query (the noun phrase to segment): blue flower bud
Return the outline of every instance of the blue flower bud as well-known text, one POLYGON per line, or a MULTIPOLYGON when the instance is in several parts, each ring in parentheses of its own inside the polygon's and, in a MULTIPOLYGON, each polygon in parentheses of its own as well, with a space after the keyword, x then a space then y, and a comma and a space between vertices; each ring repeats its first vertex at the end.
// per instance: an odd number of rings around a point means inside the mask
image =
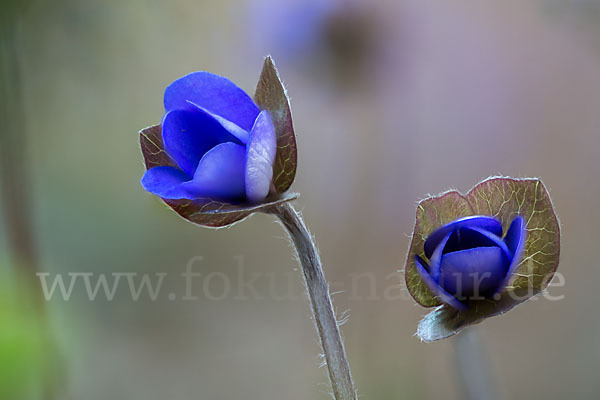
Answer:
POLYGON ((165 113, 160 124, 140 130, 140 143, 146 169, 141 184, 147 191, 158 196, 183 218, 198 225, 219 228, 238 222, 255 212, 267 210, 276 205, 297 198, 297 194, 287 192, 294 181, 297 163, 296 143, 288 97, 272 59, 266 56, 253 99, 228 79, 208 72, 195 72, 178 79, 168 86, 164 95, 165 113))
POLYGON ((142 185, 148 191, 164 199, 185 199, 210 198, 229 201, 246 200, 253 203, 263 201, 270 191, 277 145, 274 125, 267 110, 260 111, 249 95, 226 78, 206 72, 194 72, 177 80, 167 87, 164 97, 165 113, 162 122, 162 134, 165 152, 174 160, 177 166, 159 166, 149 169, 142 179, 142 185))
POLYGON ((465 194, 450 191, 422 200, 417 207, 416 220, 406 261, 405 272, 406 286, 412 297, 423 307, 437 307, 421 320, 416 334, 424 341, 438 340, 455 334, 467 326, 506 312, 529 299, 542 294, 553 277, 558 266, 560 251, 560 227, 552 202, 542 181, 536 178, 518 179, 506 177, 493 177, 480 182, 465 194))
POLYGON ((523 249, 526 233, 524 221, 521 216, 515 217, 503 240, 501 222, 492 217, 482 216, 470 216, 453 221, 435 230, 426 240, 424 245, 425 255, 429 260, 429 264, 418 255, 414 255, 417 271, 430 290, 447 304, 457 309, 464 310, 467 306, 464 301, 472 299, 492 298, 505 287, 516 267, 523 249))

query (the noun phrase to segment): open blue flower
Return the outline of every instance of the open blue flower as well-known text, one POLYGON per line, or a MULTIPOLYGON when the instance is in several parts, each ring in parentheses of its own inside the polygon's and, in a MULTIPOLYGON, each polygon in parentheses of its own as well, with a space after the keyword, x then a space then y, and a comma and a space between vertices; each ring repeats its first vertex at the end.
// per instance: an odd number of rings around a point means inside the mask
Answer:
POLYGON ((449 223, 437 229, 428 236, 424 245, 424 252, 429 261, 429 265, 420 255, 415 255, 415 264, 417 271, 429 289, 445 303, 456 309, 463 310, 468 308, 466 301, 472 299, 493 298, 504 289, 518 265, 525 241, 526 229, 524 219, 520 216, 515 217, 502 239, 502 223, 495 218, 486 216, 469 216, 449 223))
POLYGON ((141 182, 144 189, 164 199, 187 199, 208 198, 229 201, 240 201, 259 202, 265 199, 271 190, 273 174, 273 166, 277 148, 275 129, 268 110, 261 111, 248 94, 226 78, 206 72, 193 72, 175 81, 167 87, 164 96, 164 105, 166 112, 162 120, 162 136, 164 143, 164 150, 178 166, 160 165, 147 170, 141 182))

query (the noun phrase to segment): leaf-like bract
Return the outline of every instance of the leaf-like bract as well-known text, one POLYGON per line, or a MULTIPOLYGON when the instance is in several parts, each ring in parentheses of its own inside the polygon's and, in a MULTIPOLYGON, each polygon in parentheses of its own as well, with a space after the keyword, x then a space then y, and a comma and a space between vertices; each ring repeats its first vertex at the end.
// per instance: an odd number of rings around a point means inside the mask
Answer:
POLYGON ((273 181, 276 192, 280 194, 288 190, 294 180, 296 171, 297 161, 297 151, 296 142, 288 96, 281 80, 278 72, 270 56, 266 56, 262 71, 255 91, 254 100, 261 109, 268 110, 271 116, 275 128, 277 139, 277 152, 273 170, 273 181))
POLYGON ((419 304, 425 307, 432 307, 442 304, 441 300, 430 291, 422 280, 417 271, 415 265, 415 254, 425 259, 424 244, 429 234, 439 227, 455 220, 472 214, 472 210, 466 199, 458 191, 449 191, 438 196, 429 198, 420 202, 417 208, 416 223, 414 229, 406 263, 405 276, 407 286, 411 294, 419 304))

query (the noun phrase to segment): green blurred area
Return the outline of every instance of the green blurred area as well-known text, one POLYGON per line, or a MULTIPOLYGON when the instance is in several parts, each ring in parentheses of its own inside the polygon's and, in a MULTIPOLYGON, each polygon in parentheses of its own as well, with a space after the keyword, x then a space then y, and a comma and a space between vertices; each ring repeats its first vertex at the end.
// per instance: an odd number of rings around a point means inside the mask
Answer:
POLYGON ((36 398, 31 392, 35 392, 42 375, 40 369, 43 362, 42 351, 42 344, 40 338, 40 327, 31 316, 23 315, 15 304, 11 304, 11 299, 3 299, 0 308, 0 316, 2 328, 0 339, 0 386, 3 398, 36 398))
POLYGON ((0 399, 15 399, 32 400, 44 398, 45 393, 61 381, 61 377, 63 373, 60 357, 56 352, 56 347, 43 315, 39 312, 39 308, 34 300, 38 294, 32 292, 26 285, 19 284, 4 273, 3 280, 0 286, 0 348, 0 399))
POLYGON ((35 313, 23 312, 10 277, 11 261, 7 229, 0 230, 0 262, 5 290, 0 291, 0 399, 41 399, 47 377, 57 383, 60 399, 328 399, 327 377, 318 357, 319 348, 297 267, 280 226, 267 216, 258 214, 229 230, 203 230, 179 219, 139 186, 143 170, 136 132, 160 121, 164 86, 192 70, 206 70, 227 76, 252 93, 266 53, 273 55, 290 95, 299 148, 299 170, 293 189, 303 195, 297 202, 318 242, 338 313, 350 310, 343 332, 359 394, 372 399, 421 398, 462 399, 453 339, 428 346, 413 336, 424 309, 414 306, 397 271, 402 270, 417 199, 452 187, 464 191, 488 175, 541 176, 550 192, 564 228, 559 271, 565 276, 566 287, 553 289, 553 294, 566 296, 560 301, 535 300, 478 327, 502 398, 557 399, 592 399, 600 389, 596 374, 600 359, 597 283, 600 279, 596 253, 600 215, 597 210, 600 136, 600 55, 599 2, 590 0, 478 3, 453 0, 445 3, 376 1, 371 3, 322 1, 119 1, 61 0, 32 2, 18 18, 20 71, 25 115, 26 155, 31 175, 31 215, 42 271, 50 274, 87 273, 105 273, 167 274, 156 301, 145 295, 134 301, 124 278, 111 301, 101 294, 91 301, 80 278, 68 301, 56 296, 46 304, 43 325, 35 313), (186 264, 197 255, 204 258, 193 266, 203 276, 194 281, 198 301, 184 301, 186 264), (203 278, 212 277, 211 294, 223 293, 223 275, 234 288, 222 300, 201 296, 203 278), (258 273, 254 286, 260 296, 239 299, 235 290, 258 273), (55 342, 59 356, 47 356, 45 340, 55 342), (64 372, 64 380, 43 371, 49 358, 50 370, 64 372), (277 300, 272 291, 295 296, 277 300))

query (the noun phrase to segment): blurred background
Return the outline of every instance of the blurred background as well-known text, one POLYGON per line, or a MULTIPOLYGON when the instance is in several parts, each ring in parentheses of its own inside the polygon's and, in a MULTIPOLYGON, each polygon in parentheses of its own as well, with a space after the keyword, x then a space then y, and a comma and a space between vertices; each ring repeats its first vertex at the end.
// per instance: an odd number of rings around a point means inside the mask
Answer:
POLYGON ((1 399, 47 399, 55 389, 59 399, 328 399, 329 386, 325 368, 319 368, 319 347, 301 277, 281 227, 268 215, 256 215, 231 229, 216 231, 198 228, 177 217, 138 184, 144 170, 136 132, 161 120, 163 88, 175 79, 195 69, 225 75, 252 94, 266 54, 273 55, 290 95, 299 149, 299 168, 293 189, 303 195, 296 202, 317 240, 338 313, 348 318, 342 330, 357 387, 362 399, 463 399, 466 395, 457 367, 457 337, 427 345, 414 336, 419 319, 428 311, 415 305, 405 290, 401 275, 418 199, 452 188, 464 191, 488 175, 541 176, 549 190, 562 223, 561 271, 566 286, 551 290, 562 301, 535 300, 474 328, 498 398, 590 399, 600 391, 600 330, 597 262, 600 184, 600 0, 550 0, 486 2, 458 1, 435 2, 378 0, 369 2, 328 0, 145 1, 35 0, 28 2, 3 2, 4 116, 13 122, 2 129, 4 214, 0 238, 1 297, 0 302, 1 399), (145 273, 154 285, 165 277, 155 300, 144 290, 136 301, 123 277, 111 301, 102 291, 91 301, 82 280, 75 284, 69 301, 56 294, 47 303, 34 269, 47 273, 48 285, 60 273, 68 287, 71 273, 87 273, 94 287, 100 273, 112 284, 115 273, 133 273, 137 286, 145 273), (199 277, 193 279, 195 301, 185 300, 186 282, 181 275, 190 261, 199 277), (15 239, 25 227, 29 248, 15 239))

